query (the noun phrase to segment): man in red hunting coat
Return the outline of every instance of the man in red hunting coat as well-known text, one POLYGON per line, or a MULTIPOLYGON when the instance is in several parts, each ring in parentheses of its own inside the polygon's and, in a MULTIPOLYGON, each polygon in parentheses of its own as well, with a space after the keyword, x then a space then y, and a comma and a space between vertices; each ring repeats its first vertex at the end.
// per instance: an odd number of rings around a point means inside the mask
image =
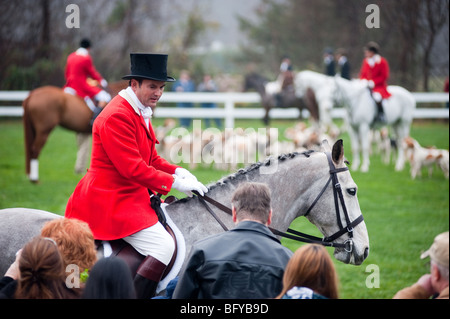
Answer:
POLYGON ((66 83, 64 89, 68 93, 74 93, 84 99, 86 103, 94 113, 94 117, 96 117, 103 107, 111 100, 111 95, 97 86, 88 85, 87 79, 90 78, 100 83, 103 88, 106 88, 108 84, 106 80, 101 76, 94 66, 93 61, 89 53, 91 43, 87 38, 80 41, 80 48, 68 56, 66 65, 65 74, 66 83), (98 104, 98 109, 97 111, 96 104, 98 104))
POLYGON ((377 119, 383 122, 385 121, 382 103, 383 99, 388 99, 391 95, 387 89, 387 81, 389 77, 389 66, 387 60, 379 54, 379 47, 377 43, 373 42, 369 42, 365 47, 365 58, 363 61, 360 72, 360 79, 367 80, 368 82, 368 87, 371 89, 372 95, 377 105, 378 111, 377 119))
POLYGON ((113 240, 121 238, 130 244, 143 255, 147 256, 139 267, 134 280, 138 298, 149 298, 153 296, 162 275, 170 261, 174 250, 174 241, 159 221, 150 201, 149 191, 165 195, 173 188, 192 196, 191 191, 195 190, 202 195, 207 192, 206 187, 202 184, 187 170, 170 163, 158 155, 155 148, 157 141, 150 120, 153 111, 164 90, 165 83, 174 81, 173 77, 168 77, 166 69, 168 56, 160 54, 131 54, 131 74, 122 78, 129 80, 129 87, 123 90, 107 105, 94 122, 92 136, 92 148, 91 165, 86 175, 80 180, 68 202, 65 214, 66 218, 76 218, 87 222, 92 230, 96 240, 113 240))

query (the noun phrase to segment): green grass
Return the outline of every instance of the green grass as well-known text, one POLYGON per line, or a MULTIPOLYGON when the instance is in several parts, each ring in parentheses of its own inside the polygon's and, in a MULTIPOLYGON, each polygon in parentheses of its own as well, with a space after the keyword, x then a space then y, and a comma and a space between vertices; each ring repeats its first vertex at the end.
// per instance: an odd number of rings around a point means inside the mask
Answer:
MULTIPOLYGON (((415 282, 422 274, 428 271, 428 264, 419 258, 421 252, 429 247, 435 235, 449 229, 449 183, 440 171, 435 169, 431 178, 424 169, 422 178, 412 180, 409 174, 409 165, 401 172, 395 172, 393 163, 387 166, 382 164, 379 156, 375 155, 371 157, 370 173, 350 172, 358 186, 358 198, 369 233, 370 241, 370 254, 367 260, 360 266, 345 265, 335 260, 335 264, 340 281, 340 298, 392 298, 396 291, 415 282), (379 268, 379 288, 366 288, 366 281, 373 273, 368 266, 375 265, 379 268)), ((10 207, 29 207, 63 214, 67 200, 81 177, 73 172, 76 154, 76 145, 74 133, 58 127, 51 135, 40 156, 40 184, 36 185, 30 183, 25 174, 23 135, 21 120, 0 120, 0 209, 10 207)), ((434 145, 439 148, 449 148, 449 131, 448 122, 415 122, 411 130, 411 135, 423 145, 434 145)), ((220 179, 226 173, 208 168, 199 168, 192 172, 205 184, 220 179)), ((319 232, 305 218, 300 218, 293 222, 291 227, 304 232, 320 236, 319 232)), ((285 128, 292 126, 294 121, 273 121, 272 126, 280 128, 280 137, 285 128)), ((260 121, 237 121, 236 126, 257 128, 262 126, 260 121)), ((351 161, 350 144, 347 134, 342 135, 347 158, 351 161)), ((301 244, 290 240, 283 240, 283 244, 293 250, 297 249, 301 244)), ((332 255, 333 249, 327 248, 332 255)))

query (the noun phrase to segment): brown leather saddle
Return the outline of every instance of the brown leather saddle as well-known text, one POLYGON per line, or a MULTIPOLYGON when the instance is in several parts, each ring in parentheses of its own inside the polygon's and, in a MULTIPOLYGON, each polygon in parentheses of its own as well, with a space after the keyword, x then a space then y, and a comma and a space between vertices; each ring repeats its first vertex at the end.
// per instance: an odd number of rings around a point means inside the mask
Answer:
MULTIPOLYGON (((116 256, 122 259, 127 263, 131 270, 133 276, 135 275, 138 268, 146 256, 142 255, 129 244, 121 238, 116 240, 108 241, 112 249, 112 254, 109 256, 116 256)), ((159 221, 160 220, 168 233, 170 234, 174 241, 175 245, 175 249, 172 257, 162 277, 164 279, 172 268, 175 262, 178 251, 177 240, 174 232, 170 226, 166 222, 161 220, 162 218, 158 212, 159 221)), ((102 241, 97 240, 95 241, 97 250, 101 249, 102 245, 102 241)), ((170 203, 177 199, 168 196, 165 201, 166 203, 170 203)))
MULTIPOLYGON (((130 268, 133 276, 135 275, 137 270, 139 266, 146 257, 135 250, 132 246, 122 239, 115 240, 109 241, 112 249, 112 254, 109 256, 115 256, 120 258, 124 260, 130 268)), ((176 259, 177 253, 177 241, 174 233, 170 226, 166 224, 166 230, 172 237, 174 241, 175 245, 175 250, 170 262, 167 267, 162 277, 163 280, 171 270, 176 259)), ((98 240, 95 241, 97 250, 101 249, 102 241, 98 240)))

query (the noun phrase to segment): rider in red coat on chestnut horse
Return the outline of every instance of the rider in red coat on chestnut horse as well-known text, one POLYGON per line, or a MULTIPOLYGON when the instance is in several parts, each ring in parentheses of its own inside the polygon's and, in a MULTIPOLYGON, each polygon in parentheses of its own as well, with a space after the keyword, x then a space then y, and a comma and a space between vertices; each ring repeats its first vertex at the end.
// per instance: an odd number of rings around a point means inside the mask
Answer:
POLYGON ((65 71, 65 75, 66 83, 64 87, 65 92, 75 94, 84 99, 89 108, 94 112, 93 118, 96 118, 105 105, 111 100, 111 95, 96 85, 90 85, 87 81, 89 78, 98 82, 103 88, 107 88, 108 83, 95 68, 89 52, 92 43, 87 38, 80 41, 80 48, 68 56, 65 71))

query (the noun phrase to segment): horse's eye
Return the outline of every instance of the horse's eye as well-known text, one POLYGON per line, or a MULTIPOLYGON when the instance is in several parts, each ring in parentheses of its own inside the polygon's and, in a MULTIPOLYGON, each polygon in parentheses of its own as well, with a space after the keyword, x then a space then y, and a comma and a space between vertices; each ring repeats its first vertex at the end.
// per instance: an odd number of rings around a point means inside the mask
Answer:
POLYGON ((347 188, 347 193, 352 196, 355 196, 356 194, 357 189, 355 188, 349 188, 348 190, 347 188))

